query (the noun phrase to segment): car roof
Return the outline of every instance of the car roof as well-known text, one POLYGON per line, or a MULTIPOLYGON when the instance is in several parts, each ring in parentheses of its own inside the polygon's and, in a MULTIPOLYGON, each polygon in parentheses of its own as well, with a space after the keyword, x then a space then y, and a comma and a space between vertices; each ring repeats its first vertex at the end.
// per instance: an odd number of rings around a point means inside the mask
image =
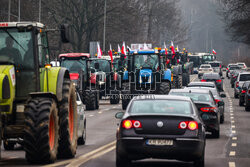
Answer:
POLYGON ((240 73, 239 74, 239 75, 250 74, 250 72, 242 72, 240 73))
POLYGON ((210 92, 210 90, 200 89, 196 89, 188 88, 188 87, 184 89, 171 89, 170 93, 171 92, 175 92, 186 93, 205 93, 203 94, 208 93, 210 92))
POLYGON ((215 83, 213 82, 192 82, 188 84, 188 86, 193 85, 203 85, 210 86, 208 85, 215 86, 215 83))
POLYGON ((217 73, 204 73, 203 76, 205 75, 208 76, 219 76, 219 74, 217 73))
POLYGON ((177 100, 186 101, 190 101, 192 100, 188 97, 181 96, 183 97, 172 95, 161 95, 147 94, 148 95, 137 96, 132 99, 135 100, 177 100))
POLYGON ((201 66, 212 66, 209 64, 201 64, 201 66))
POLYGON ((75 57, 85 57, 89 58, 90 56, 90 54, 88 53, 62 53, 64 54, 60 54, 59 57, 59 58, 64 57, 74 58, 75 57))

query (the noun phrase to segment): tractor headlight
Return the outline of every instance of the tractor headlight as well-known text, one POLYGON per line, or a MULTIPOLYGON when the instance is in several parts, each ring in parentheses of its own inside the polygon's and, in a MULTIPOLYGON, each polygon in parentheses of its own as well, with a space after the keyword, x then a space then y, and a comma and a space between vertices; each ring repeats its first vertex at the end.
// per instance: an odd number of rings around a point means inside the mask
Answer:
POLYGON ((142 82, 142 77, 140 75, 139 80, 140 85, 142 82))
POLYGON ((148 79, 148 83, 151 83, 151 74, 148 79))

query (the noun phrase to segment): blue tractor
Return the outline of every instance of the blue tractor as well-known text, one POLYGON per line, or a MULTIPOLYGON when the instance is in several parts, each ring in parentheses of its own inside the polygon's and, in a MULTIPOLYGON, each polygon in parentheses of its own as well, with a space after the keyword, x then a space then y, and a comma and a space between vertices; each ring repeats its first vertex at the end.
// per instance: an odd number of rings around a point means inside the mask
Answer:
POLYGON ((141 94, 168 94, 171 88, 171 69, 166 69, 163 60, 162 52, 161 54, 158 50, 144 50, 142 51, 130 51, 127 57, 127 68, 124 72, 123 76, 122 91, 121 90, 122 96, 122 109, 126 109, 130 101, 133 96, 137 96, 141 94))

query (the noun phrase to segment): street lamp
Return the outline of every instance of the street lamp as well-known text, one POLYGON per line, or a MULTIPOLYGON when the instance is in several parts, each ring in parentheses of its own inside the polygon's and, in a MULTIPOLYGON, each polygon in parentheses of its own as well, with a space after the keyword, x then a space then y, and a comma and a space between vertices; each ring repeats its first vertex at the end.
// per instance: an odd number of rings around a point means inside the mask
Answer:
POLYGON ((106 0, 105 0, 104 5, 104 26, 103 39, 103 53, 105 50, 105 41, 106 35, 105 37, 106 33, 106 0))

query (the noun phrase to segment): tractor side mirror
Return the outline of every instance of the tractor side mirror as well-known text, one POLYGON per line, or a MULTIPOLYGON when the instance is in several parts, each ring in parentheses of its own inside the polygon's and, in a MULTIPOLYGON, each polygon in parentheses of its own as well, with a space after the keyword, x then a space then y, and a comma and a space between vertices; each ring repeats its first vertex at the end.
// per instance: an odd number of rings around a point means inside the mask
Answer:
POLYGON ((65 24, 61 25, 60 31, 61 33, 61 39, 63 43, 69 43, 70 41, 70 29, 68 24, 65 24))
POLYGON ((96 70, 99 70, 99 63, 95 63, 94 66, 96 70))

